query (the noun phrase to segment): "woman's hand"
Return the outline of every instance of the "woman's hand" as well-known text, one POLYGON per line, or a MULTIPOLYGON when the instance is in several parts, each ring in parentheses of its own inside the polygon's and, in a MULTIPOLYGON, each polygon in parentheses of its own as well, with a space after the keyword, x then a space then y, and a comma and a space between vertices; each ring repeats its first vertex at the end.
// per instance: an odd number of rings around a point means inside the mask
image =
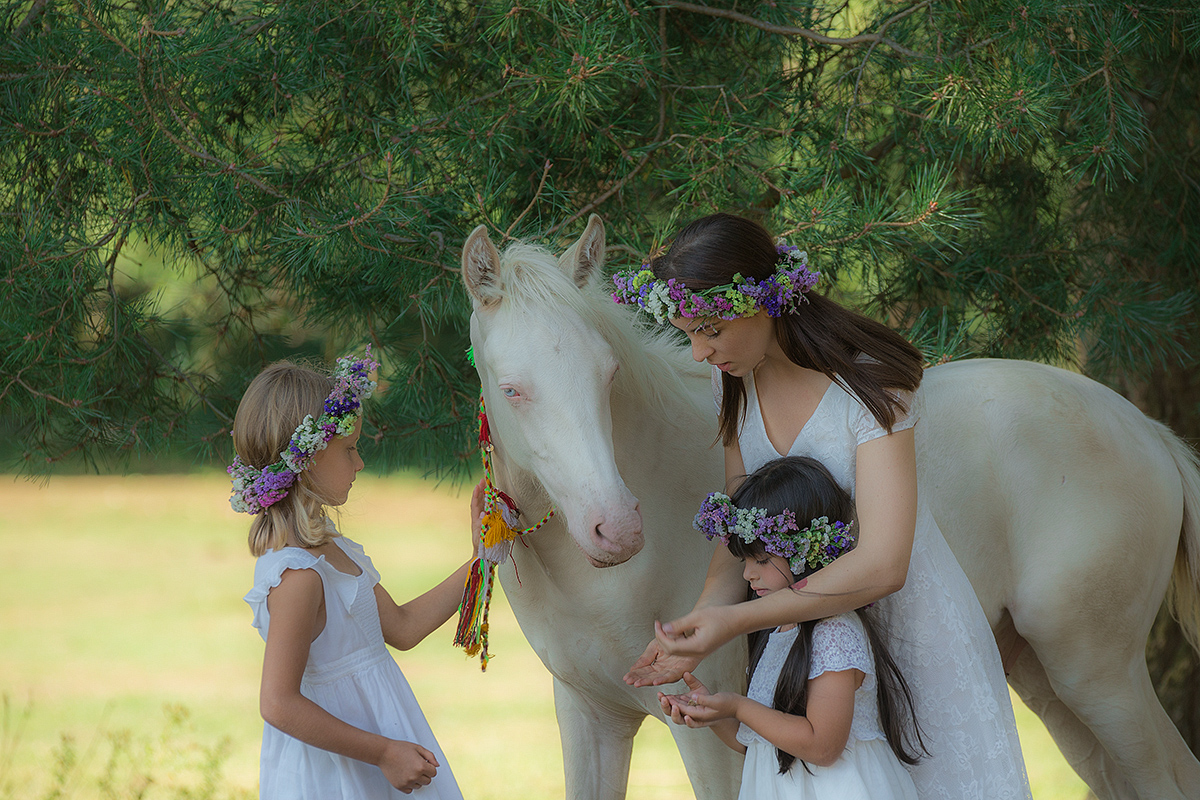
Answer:
POLYGON ((649 644, 641 657, 637 660, 624 677, 624 681, 629 685, 636 687, 655 686, 676 682, 681 679, 684 673, 694 670, 701 658, 666 654, 661 651, 658 640, 654 639, 649 644))
POLYGON ((660 651, 667 655, 694 658, 698 661, 709 655, 722 645, 745 632, 739 629, 734 619, 736 606, 713 605, 698 608, 681 618, 667 623, 655 622, 656 640, 660 651))
POLYGON ((430 784, 440 765, 432 752, 416 743, 392 740, 386 746, 382 757, 378 765, 391 785, 403 793, 408 794, 422 786, 430 784))

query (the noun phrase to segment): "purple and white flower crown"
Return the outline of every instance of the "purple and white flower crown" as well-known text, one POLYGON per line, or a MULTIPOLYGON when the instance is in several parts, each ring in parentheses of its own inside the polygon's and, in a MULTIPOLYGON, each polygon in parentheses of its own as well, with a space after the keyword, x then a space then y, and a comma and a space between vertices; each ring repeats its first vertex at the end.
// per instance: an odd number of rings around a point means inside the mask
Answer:
POLYGON ((731 283, 696 291, 689 289, 678 279, 659 280, 645 263, 639 270, 620 270, 612 276, 615 288, 611 298, 619 304, 635 305, 653 316, 661 324, 674 317, 733 319, 753 315, 763 308, 772 318, 791 312, 801 302, 808 302, 804 295, 817 284, 821 273, 808 269, 806 253, 780 239, 775 243, 778 256, 776 273, 760 281, 735 274, 731 283))
POLYGON ((371 396, 378 384, 370 378, 370 373, 379 367, 379 363, 371 358, 369 345, 363 358, 355 359, 348 356, 339 358, 332 376, 334 388, 324 402, 322 415, 316 419, 309 415, 298 425, 279 461, 260 469, 246 464, 237 455, 227 470, 232 479, 231 507, 237 512, 256 514, 282 499, 303 470, 309 466, 316 453, 324 449, 335 436, 346 436, 352 433, 360 415, 362 402, 371 396))
POLYGON ((832 523, 824 516, 814 519, 804 529, 798 526, 794 511, 786 508, 781 514, 770 516, 762 508, 742 508, 735 505, 727 495, 714 491, 705 498, 692 524, 710 540, 716 538, 726 547, 734 535, 746 543, 760 541, 768 553, 787 559, 793 573, 798 575, 821 568, 853 549, 855 542, 852 532, 853 523, 838 521, 832 523))

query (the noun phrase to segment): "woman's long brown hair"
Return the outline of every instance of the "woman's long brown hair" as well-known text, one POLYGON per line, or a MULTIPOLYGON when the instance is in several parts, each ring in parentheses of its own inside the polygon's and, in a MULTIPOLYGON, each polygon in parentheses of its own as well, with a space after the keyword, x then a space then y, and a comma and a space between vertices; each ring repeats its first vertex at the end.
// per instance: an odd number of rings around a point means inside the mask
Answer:
MULTIPOLYGON (((907 409, 893 390, 916 391, 922 378, 923 357, 918 349, 889 327, 845 307, 811 290, 792 312, 773 319, 775 334, 783 352, 796 365, 820 372, 854 393, 888 432, 907 409)), ((772 236, 756 222, 729 214, 716 214, 694 221, 681 230, 666 253, 653 261, 650 267, 659 279, 675 278, 694 291, 731 283, 735 274, 762 280, 776 272, 778 256, 772 236)), ((723 373, 720 435, 725 446, 735 443, 746 405, 746 391, 743 379, 723 373)))

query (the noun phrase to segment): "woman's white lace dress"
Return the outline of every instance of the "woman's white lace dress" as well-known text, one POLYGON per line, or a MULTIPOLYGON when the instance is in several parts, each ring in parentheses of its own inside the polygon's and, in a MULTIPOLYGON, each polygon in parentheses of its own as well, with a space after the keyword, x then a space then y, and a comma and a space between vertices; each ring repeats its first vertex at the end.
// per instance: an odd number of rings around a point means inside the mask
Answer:
MULTIPOLYGON (((813 632, 809 680, 824 673, 858 669, 865 674, 864 681, 855 693, 853 718, 846 748, 839 759, 830 766, 806 765, 796 760, 788 772, 780 776, 775 747, 745 725, 740 726, 737 738, 747 749, 739 800, 918 800, 918 795, 911 776, 891 749, 882 730, 877 706, 873 656, 862 623, 853 612, 816 622, 813 632)), ((799 633, 799 626, 786 631, 772 633, 751 679, 748 694, 751 699, 771 707, 778 678, 787 656, 799 633)))
POLYGON ((244 598, 254 611, 253 624, 266 641, 270 622, 267 601, 270 590, 279 584, 285 569, 313 569, 322 579, 326 611, 326 626, 312 643, 300 689, 300 693, 336 717, 358 728, 398 740, 416 742, 434 753, 440 765, 432 782, 406 795, 391 787, 379 767, 308 745, 265 722, 261 749, 260 796, 263 800, 394 800, 406 798, 462 800, 455 778, 407 682, 384 642, 373 588, 381 578, 361 546, 339 535, 334 540, 361 571, 356 577, 337 570, 323 557, 294 546, 271 550, 257 559, 253 589, 244 598))
MULTIPOLYGON (((915 696, 917 717, 931 756, 910 769, 922 800, 1005 800, 1031 797, 1001 660, 986 618, 965 575, 919 493, 915 538, 906 582, 903 589, 879 602, 891 636, 892 653, 915 696)), ((854 495, 857 446, 887 433, 857 399, 833 381, 786 455, 777 452, 767 436, 751 374, 744 379, 747 401, 745 419, 738 436, 746 474, 783 455, 809 456, 823 463, 840 485, 854 495)), ((918 390, 910 415, 892 427, 901 431, 916 424, 921 404, 918 390)), ((714 369, 714 386, 719 407, 719 373, 714 369)))

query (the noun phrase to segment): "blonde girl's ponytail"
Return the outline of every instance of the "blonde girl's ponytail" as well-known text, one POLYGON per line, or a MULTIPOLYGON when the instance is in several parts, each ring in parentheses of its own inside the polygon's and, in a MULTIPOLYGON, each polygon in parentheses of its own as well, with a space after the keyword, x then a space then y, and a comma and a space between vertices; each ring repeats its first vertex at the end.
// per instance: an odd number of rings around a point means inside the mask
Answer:
MULTIPOLYGON (((235 450, 244 463, 260 469, 277 462, 297 428, 306 416, 320 417, 325 400, 334 388, 329 377, 307 367, 281 361, 264 369, 248 386, 235 415, 233 434, 235 450)), ((302 471, 284 497, 256 514, 250 527, 248 543, 252 555, 261 557, 266 551, 286 546, 292 533, 302 547, 315 547, 330 541, 333 533, 322 502, 315 492, 308 474, 302 471)))
POLYGON ((268 550, 275 550, 287 545, 290 532, 294 532, 296 540, 302 547, 317 547, 332 539, 332 531, 322 503, 310 488, 308 476, 302 473, 290 489, 287 496, 257 514, 251 524, 248 541, 251 554, 257 557, 262 555, 268 550))

